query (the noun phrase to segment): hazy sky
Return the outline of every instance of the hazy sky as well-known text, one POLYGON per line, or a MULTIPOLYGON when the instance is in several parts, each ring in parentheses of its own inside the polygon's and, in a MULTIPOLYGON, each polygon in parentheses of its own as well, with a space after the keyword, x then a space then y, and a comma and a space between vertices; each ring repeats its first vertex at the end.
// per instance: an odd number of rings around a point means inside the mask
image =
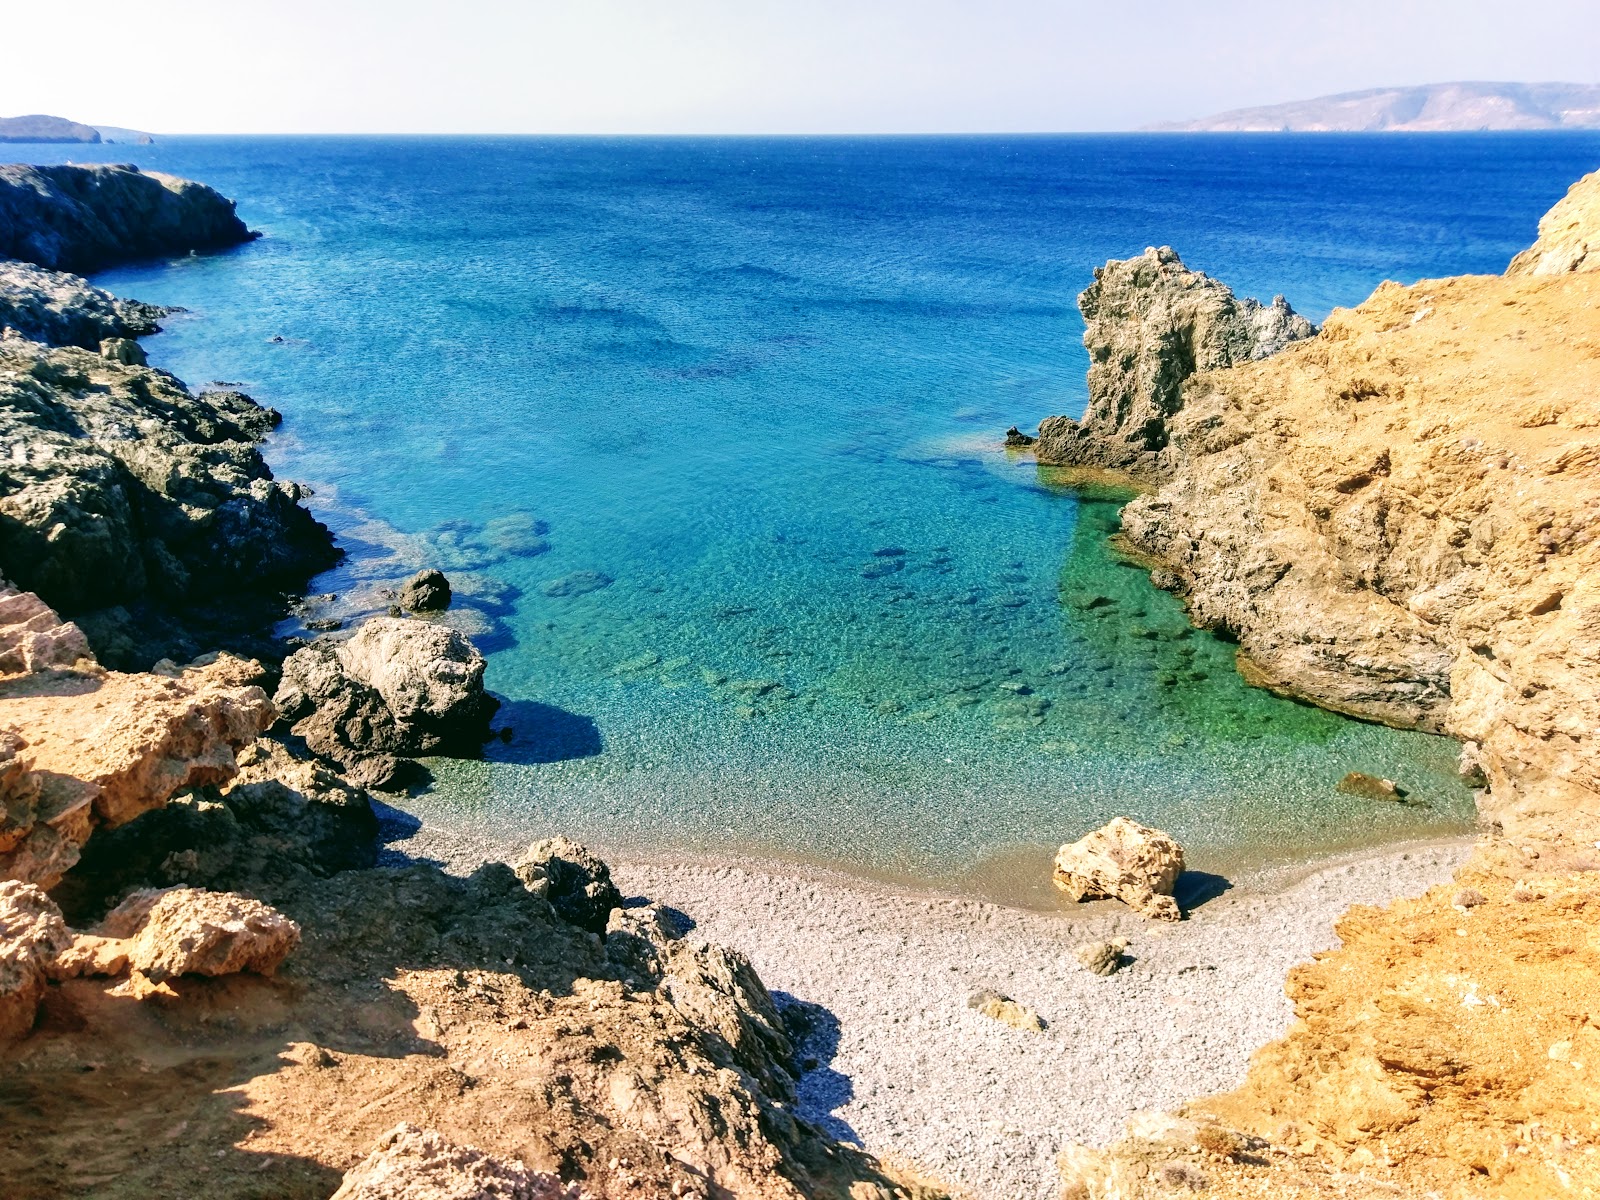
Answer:
POLYGON ((357 2, 350 0, 158 0, 130 7, 124 0, 10 0, 4 14, 7 65, 0 75, 0 115, 41 112, 162 132, 874 132, 1096 130, 1378 85, 1458 79, 1600 81, 1600 0, 1328 0, 1320 3, 1244 0, 987 0, 804 0, 468 0, 357 2))

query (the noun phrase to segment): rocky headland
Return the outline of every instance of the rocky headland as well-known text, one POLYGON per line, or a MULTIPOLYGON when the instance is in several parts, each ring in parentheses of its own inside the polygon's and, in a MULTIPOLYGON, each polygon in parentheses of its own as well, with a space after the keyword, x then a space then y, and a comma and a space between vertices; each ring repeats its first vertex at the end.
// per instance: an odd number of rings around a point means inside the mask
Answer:
POLYGON ((1600 273, 1588 247, 1600 238, 1600 173, 1582 179, 1541 224, 1539 241, 1503 274, 1384 285, 1357 309, 1336 311, 1317 333, 1259 353, 1205 353, 1217 340, 1209 308, 1186 308, 1191 295, 1217 294, 1158 253, 1103 268, 1084 302, 1092 362, 1087 418, 1037 442, 1040 460, 1128 469, 1147 489, 1123 511, 1124 549, 1186 600, 1195 621, 1238 641, 1240 670, 1254 683, 1365 719, 1447 733, 1464 741, 1462 771, 1479 779, 1484 840, 1455 883, 1384 910, 1357 910, 1339 926, 1346 945, 1290 977, 1300 1020, 1287 1040, 1262 1051, 1242 1091, 1194 1106, 1178 1124, 1140 1126, 1113 1155, 1075 1150, 1066 1163, 1068 1196, 1156 1196, 1205 1177, 1224 1194, 1333 1195, 1352 1174, 1406 1194, 1542 1196, 1597 1185, 1594 1090, 1576 1082, 1597 1017, 1585 1000, 1600 983, 1593 942, 1600 882, 1600 596, 1595 595, 1600 521, 1600 273), (1103 326, 1108 280, 1129 323, 1103 326), (1159 416, 1166 444, 1147 432, 1159 416))

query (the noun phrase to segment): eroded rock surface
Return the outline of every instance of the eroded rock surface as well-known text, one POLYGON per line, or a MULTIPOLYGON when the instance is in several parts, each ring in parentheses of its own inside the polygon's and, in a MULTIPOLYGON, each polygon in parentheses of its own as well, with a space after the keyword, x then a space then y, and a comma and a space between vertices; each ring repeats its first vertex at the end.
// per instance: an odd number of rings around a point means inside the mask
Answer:
POLYGON ((0 256, 35 263, 53 270, 84 272, 129 260, 224 248, 256 237, 236 215, 234 202, 202 184, 130 165, 49 165, 0 164, 0 256))
POLYGON ((72 936, 55 904, 35 885, 0 878, 0 1045, 24 1036, 32 1029, 51 965, 72 943, 72 936))
POLYGON ((512 867, 518 877, 530 891, 549 900, 559 915, 573 924, 597 933, 605 932, 612 911, 621 907, 624 899, 613 883, 607 865, 584 846, 563 836, 534 843, 512 867))
POLYGON ((579 1189, 563 1186, 559 1177, 547 1172, 531 1172, 518 1160, 500 1160, 470 1146, 455 1144, 436 1132, 404 1123, 385 1134, 371 1154, 347 1173, 332 1200, 578 1200, 579 1189))
POLYGON ((375 759, 476 752, 488 737, 488 722, 499 703, 483 689, 484 658, 464 636, 454 630, 426 622, 381 617, 369 619, 346 641, 320 640, 298 650, 284 662, 282 680, 275 698, 284 720, 318 754, 349 767, 375 759))
POLYGON ((1538 241, 1513 259, 1506 272, 1508 276, 1532 275, 1539 276, 1600 271, 1600 171, 1585 177, 1573 185, 1567 194, 1540 220, 1538 241))
POLYGON ((1142 826, 1129 818, 1119 817, 1076 842, 1062 846, 1055 859, 1053 880, 1072 900, 1119 899, 1145 916, 1163 920, 1178 920, 1183 916, 1172 891, 1185 866, 1182 847, 1167 833, 1142 826))
POLYGON ((159 330, 158 321, 172 310, 114 296, 75 275, 50 270, 28 263, 0 260, 0 330, 9 326, 28 339, 50 345, 69 345, 94 350, 107 338, 138 338, 159 330))
POLYGON ((1055 416, 1041 422, 1035 450, 1040 463, 1092 466, 1149 473, 1161 470, 1170 437, 1168 423, 1182 405, 1183 383, 1194 373, 1261 359, 1313 334, 1314 328, 1279 296, 1269 305, 1236 296, 1225 284, 1186 267, 1171 247, 1161 247, 1129 260, 1107 262, 1077 301, 1087 323, 1084 342, 1091 356, 1087 405, 1082 422, 1055 416))

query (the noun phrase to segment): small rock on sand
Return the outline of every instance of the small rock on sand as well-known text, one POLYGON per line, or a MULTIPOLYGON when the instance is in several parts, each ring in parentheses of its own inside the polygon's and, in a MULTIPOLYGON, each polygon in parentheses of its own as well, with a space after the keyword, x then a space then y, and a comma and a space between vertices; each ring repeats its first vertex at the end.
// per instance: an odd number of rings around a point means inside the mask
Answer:
POLYGON ((1088 942, 1076 947, 1075 955, 1087 970, 1099 976, 1111 976, 1123 965, 1123 957, 1128 945, 1127 939, 1116 939, 1109 941, 1088 942))
POLYGON ((968 1001, 968 1007, 984 1015, 1016 1029, 1034 1032, 1043 1032, 1045 1023, 1034 1010, 990 989, 985 989, 973 994, 968 1001))
POLYGON ((1119 899, 1149 918, 1178 921, 1183 915, 1173 895, 1175 884, 1184 867, 1183 849, 1170 834, 1143 826, 1127 817, 1119 817, 1074 843, 1062 846, 1056 857, 1053 875, 1054 883, 1076 901, 1106 898, 1119 899))

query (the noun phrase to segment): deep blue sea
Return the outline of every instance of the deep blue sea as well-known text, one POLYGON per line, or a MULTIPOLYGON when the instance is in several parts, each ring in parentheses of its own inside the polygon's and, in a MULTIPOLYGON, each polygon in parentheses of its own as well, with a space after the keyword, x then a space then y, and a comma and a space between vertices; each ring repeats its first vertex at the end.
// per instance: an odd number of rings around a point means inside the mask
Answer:
POLYGON ((1472 810, 1448 741, 1360 724, 1245 688, 1232 668, 1232 647, 1188 628, 1178 603, 1106 553, 1117 504, 1060 490, 999 446, 1005 427, 1083 408, 1086 359, 1074 300, 1098 263, 1163 243, 1248 295, 1282 294, 1314 320, 1365 297, 1379 281, 1500 270, 1571 181, 1600 163, 1600 135, 1143 136, 861 139, 168 139, 152 147, 42 148, 44 157, 129 161, 203 180, 231 195, 263 240, 230 253, 118 269, 100 280, 118 292, 190 309, 147 343, 153 360, 193 384, 236 383, 287 417, 267 453, 277 472, 317 488, 315 504, 352 552, 317 588, 374 603, 373 588, 418 565, 442 565, 464 594, 453 618, 480 638, 514 738, 475 763, 435 763, 436 787, 412 806, 441 825, 511 837, 562 830, 605 848, 774 856, 1020 899, 1038 894, 1049 849, 1120 812, 1169 829, 1216 869, 1465 828, 1472 810), (1392 776, 1411 789, 1416 806, 1372 805, 1333 790, 1350 769, 1392 776))

